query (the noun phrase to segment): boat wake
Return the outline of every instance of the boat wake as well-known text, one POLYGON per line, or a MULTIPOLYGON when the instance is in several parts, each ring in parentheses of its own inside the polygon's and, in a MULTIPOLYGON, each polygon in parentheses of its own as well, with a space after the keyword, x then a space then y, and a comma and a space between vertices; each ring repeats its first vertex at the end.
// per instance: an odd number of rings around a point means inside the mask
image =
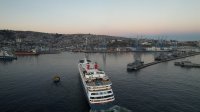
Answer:
POLYGON ((88 112, 132 112, 132 111, 124 107, 118 106, 119 105, 114 105, 114 106, 106 110, 92 110, 92 109, 88 112))

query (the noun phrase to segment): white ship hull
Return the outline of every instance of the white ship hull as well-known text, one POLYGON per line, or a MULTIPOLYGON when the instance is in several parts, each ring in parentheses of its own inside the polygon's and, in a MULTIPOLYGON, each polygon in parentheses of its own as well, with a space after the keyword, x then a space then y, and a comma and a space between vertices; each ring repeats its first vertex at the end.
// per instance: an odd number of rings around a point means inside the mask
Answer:
MULTIPOLYGON (((82 66, 79 62, 78 67, 80 74, 80 76, 83 88, 84 88, 85 95, 92 110, 104 110, 109 108, 113 105, 114 97, 112 90, 112 89, 105 90, 101 90, 95 91, 95 90, 91 92, 92 91, 87 88, 90 87, 97 87, 95 86, 88 86, 85 80, 84 74, 82 68, 82 66), (104 92, 104 93, 106 92, 110 92, 111 90, 111 93, 107 93, 104 95, 100 94, 102 95, 91 95, 94 91, 94 93, 101 92, 101 93, 104 92), (100 96, 100 99, 90 99, 93 98, 99 98, 100 96), (94 96, 96 97, 93 97, 94 96)), ((100 85, 99 87, 101 87, 100 85)))

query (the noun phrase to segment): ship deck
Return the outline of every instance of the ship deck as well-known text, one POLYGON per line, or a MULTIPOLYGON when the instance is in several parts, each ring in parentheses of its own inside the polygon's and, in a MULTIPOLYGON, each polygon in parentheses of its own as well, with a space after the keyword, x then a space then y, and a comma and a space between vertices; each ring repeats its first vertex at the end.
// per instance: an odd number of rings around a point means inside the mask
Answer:
POLYGON ((110 85, 112 84, 110 80, 109 80, 96 79, 88 81, 86 80, 87 87, 88 86, 97 86, 110 85))

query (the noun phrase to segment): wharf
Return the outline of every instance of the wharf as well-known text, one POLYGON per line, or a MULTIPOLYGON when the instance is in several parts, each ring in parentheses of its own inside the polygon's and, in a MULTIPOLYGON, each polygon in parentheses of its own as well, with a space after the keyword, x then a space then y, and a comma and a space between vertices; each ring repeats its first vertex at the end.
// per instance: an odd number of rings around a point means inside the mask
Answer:
POLYGON ((200 55, 200 52, 196 52, 194 53, 193 53, 181 56, 170 58, 164 60, 151 62, 149 63, 143 64, 143 65, 136 68, 135 70, 137 70, 150 66, 164 62, 170 61, 173 60, 180 59, 193 56, 198 55, 200 55))

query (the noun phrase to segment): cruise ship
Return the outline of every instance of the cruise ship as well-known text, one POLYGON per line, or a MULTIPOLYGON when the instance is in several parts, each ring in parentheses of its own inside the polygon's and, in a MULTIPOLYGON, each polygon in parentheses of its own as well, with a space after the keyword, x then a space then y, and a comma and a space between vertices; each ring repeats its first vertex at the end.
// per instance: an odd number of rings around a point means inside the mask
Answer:
POLYGON ((113 92, 111 86, 112 84, 109 78, 105 73, 105 72, 101 70, 98 67, 98 65, 95 61, 95 63, 85 58, 85 59, 79 61, 78 67, 80 74, 81 79, 85 93, 86 96, 90 106, 92 110, 104 110, 110 108, 112 105, 113 107, 113 101, 115 100, 113 92))

